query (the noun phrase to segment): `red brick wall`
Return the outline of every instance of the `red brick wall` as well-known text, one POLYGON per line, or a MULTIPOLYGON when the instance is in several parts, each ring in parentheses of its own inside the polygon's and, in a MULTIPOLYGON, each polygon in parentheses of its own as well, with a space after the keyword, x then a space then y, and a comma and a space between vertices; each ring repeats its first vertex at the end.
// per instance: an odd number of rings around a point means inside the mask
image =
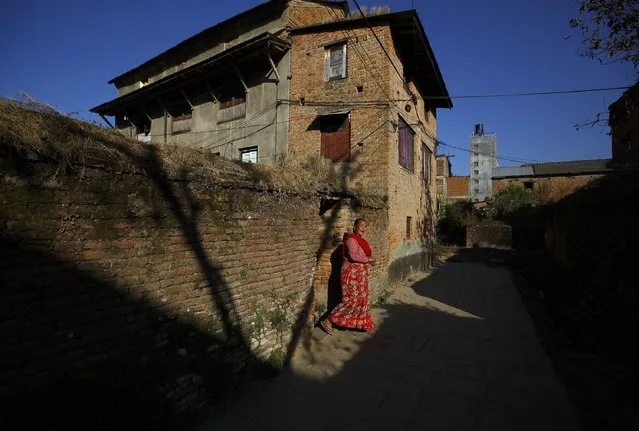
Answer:
POLYGON ((492 179, 493 191, 493 196, 510 185, 521 187, 525 187, 526 183, 532 184, 532 190, 534 198, 542 203, 554 202, 567 196, 587 186, 594 181, 600 179, 604 175, 576 175, 572 176, 560 176, 535 178, 535 177, 524 178, 492 179))
MULTIPOLYGON (((293 35, 291 54, 291 121, 289 131, 289 154, 295 158, 320 156, 320 134, 317 115, 331 108, 338 109, 337 101, 361 102, 350 109, 352 161, 344 167, 346 189, 387 198, 387 225, 388 263, 401 258, 400 244, 407 242, 422 242, 433 235, 435 200, 435 175, 434 139, 436 132, 435 111, 427 108, 412 82, 408 88, 419 97, 416 106, 411 103, 411 112, 406 111, 403 104, 389 103, 388 99, 408 99, 409 95, 380 46, 367 27, 353 29, 293 35), (325 82, 325 44, 344 40, 347 44, 347 78, 325 82), (414 168, 412 172, 400 166, 398 160, 398 135, 397 126, 400 115, 415 131, 414 150, 414 168), (422 147, 430 149, 429 177, 424 181, 422 170, 422 147), (406 235, 407 216, 412 218, 410 237, 406 235), (421 119, 424 129, 416 125, 421 119), (372 102, 362 107, 362 101, 372 102)), ((401 62, 395 52, 388 26, 380 25, 373 28, 401 72, 401 62)))
POLYGON ((371 59, 379 70, 383 61, 379 47, 367 28, 314 34, 294 35, 291 53, 291 100, 296 101, 303 97, 307 104, 292 103, 290 111, 291 121, 289 128, 289 154, 295 158, 304 158, 320 155, 320 136, 318 114, 332 107, 328 106, 312 106, 313 103, 333 103, 337 101, 382 101, 379 105, 360 106, 353 108, 350 114, 351 130, 351 154, 355 160, 347 168, 347 186, 352 189, 364 190, 369 193, 385 194, 387 190, 388 136, 390 128, 388 108, 383 106, 386 98, 376 82, 369 72, 373 70, 368 59, 371 59), (342 39, 348 39, 347 52, 347 78, 328 82, 324 80, 324 57, 325 49, 321 44, 342 39), (356 92, 358 86, 364 87, 361 93, 356 92), (369 53, 367 58, 363 51, 369 53))
POLYGON ((0 287, 0 334, 3 345, 0 376, 0 392, 41 412, 51 412, 37 417, 47 418, 74 411, 79 421, 96 413, 94 408, 114 408, 120 417, 131 413, 132 419, 163 421, 164 413, 189 410, 214 395, 236 371, 252 364, 265 366, 272 351, 286 352, 294 329, 306 323, 304 311, 312 301, 311 286, 320 240, 327 227, 317 215, 318 203, 315 198, 304 199, 245 189, 218 188, 207 185, 86 168, 63 175, 55 165, 0 160, 0 287), (148 404, 152 411, 147 413, 139 406, 148 404))
POLYGON ((469 176, 454 176, 447 179, 448 183, 448 199, 467 200, 469 197, 469 176))

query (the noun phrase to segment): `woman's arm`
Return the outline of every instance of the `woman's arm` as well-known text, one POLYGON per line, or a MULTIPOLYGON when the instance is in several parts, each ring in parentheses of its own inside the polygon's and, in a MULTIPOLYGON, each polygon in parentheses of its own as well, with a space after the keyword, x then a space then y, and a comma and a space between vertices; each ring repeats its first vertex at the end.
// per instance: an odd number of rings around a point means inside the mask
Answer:
POLYGON ((358 263, 368 263, 369 259, 368 257, 359 244, 354 238, 347 238, 345 242, 346 250, 351 261, 358 263))

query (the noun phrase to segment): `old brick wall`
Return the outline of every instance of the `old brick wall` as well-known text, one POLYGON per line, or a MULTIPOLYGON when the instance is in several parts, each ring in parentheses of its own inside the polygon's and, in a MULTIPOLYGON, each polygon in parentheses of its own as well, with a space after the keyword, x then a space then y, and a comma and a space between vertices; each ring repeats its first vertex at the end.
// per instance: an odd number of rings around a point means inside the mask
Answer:
POLYGON ((294 0, 290 2, 288 9, 288 26, 292 28, 333 21, 344 17, 345 13, 340 5, 319 4, 302 0, 294 0))
POLYGON ((389 270, 391 279, 402 278, 409 272, 427 267, 432 259, 436 202, 436 167, 435 163, 436 127, 436 110, 424 101, 423 96, 412 81, 404 85, 404 63, 400 58, 389 28, 385 27, 383 32, 377 33, 391 58, 385 65, 389 80, 390 94, 401 100, 407 100, 414 96, 416 101, 397 103, 393 108, 392 120, 398 122, 403 119, 414 132, 413 161, 413 169, 407 169, 399 164, 399 134, 396 128, 390 135, 389 188, 389 235, 391 264, 389 270), (424 160, 424 149, 429 159, 424 160))
POLYGON ((469 176, 452 176, 447 179, 448 191, 448 200, 462 200, 467 201, 469 198, 469 176))
POLYGON ((546 296, 546 302, 562 312, 562 323, 569 333, 587 346, 599 349, 607 345, 612 345, 620 351, 627 351, 628 334, 635 334, 639 326, 639 268, 637 264, 639 253, 636 245, 639 241, 639 230, 636 226, 639 215, 639 208, 636 204, 636 197, 639 192, 639 174, 635 171, 622 171, 609 174, 596 181, 591 185, 545 207, 545 243, 546 249, 554 264, 552 276, 542 288, 546 296))
POLYGON ((383 54, 367 28, 307 34, 294 34, 291 51, 291 100, 295 102, 291 106, 291 122, 289 126, 289 155, 294 158, 304 158, 320 155, 321 139, 318 114, 340 110, 339 101, 352 102, 350 107, 351 147, 351 161, 344 166, 347 189, 355 188, 382 195, 387 192, 388 137, 390 126, 389 108, 384 106, 387 98, 374 70, 382 68, 383 54), (325 82, 325 43, 347 41, 347 78, 325 82))
POLYGON ((191 411, 209 399, 224 392, 239 370, 253 367, 269 369, 291 352, 302 334, 313 297, 311 285, 321 239, 329 228, 318 216, 318 200, 243 188, 216 187, 169 179, 164 176, 115 173, 88 167, 59 171, 57 166, 31 161, 0 159, 0 287, 0 334, 3 345, 0 390, 13 404, 4 405, 24 422, 27 409, 36 409, 52 429, 63 423, 122 419, 147 428, 173 414, 191 411))
POLYGON ((568 196, 602 178, 601 174, 594 175, 582 175, 539 177, 513 178, 493 179, 493 196, 511 185, 519 187, 531 187, 533 195, 538 202, 543 203, 549 203, 557 201, 568 196))
POLYGON ((468 226, 466 230, 466 247, 470 248, 474 247, 487 248, 508 249, 512 248, 513 236, 512 227, 504 223, 496 222, 468 226))

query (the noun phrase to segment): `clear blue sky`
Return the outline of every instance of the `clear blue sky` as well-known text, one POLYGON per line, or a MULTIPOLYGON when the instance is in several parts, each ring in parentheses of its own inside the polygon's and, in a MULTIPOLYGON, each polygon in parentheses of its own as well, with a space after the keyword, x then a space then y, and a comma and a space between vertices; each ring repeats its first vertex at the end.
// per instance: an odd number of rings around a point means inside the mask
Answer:
MULTIPOLYGON (((87 0, 25 0, 7 3, 0 15, 0 95, 11 97, 22 91, 54 106, 64 113, 77 112, 80 118, 98 119, 87 110, 116 96, 115 88, 106 82, 205 28, 258 4, 260 0, 183 0, 179 2, 112 0, 107 2, 87 0)), ((576 55, 581 43, 578 37, 564 38, 571 33, 568 22, 578 9, 573 0, 518 1, 514 0, 443 0, 359 0, 362 5, 389 5, 394 12, 414 7, 418 10, 451 96, 623 86, 633 84, 635 75, 630 65, 604 65, 576 55)), ((620 96, 621 90, 597 93, 514 98, 455 100, 453 110, 440 110, 438 117, 438 138, 447 143, 467 149, 474 122, 483 122, 487 132, 497 132, 498 154, 520 159, 548 161, 610 157, 610 140, 605 128, 575 130, 574 125, 592 118, 620 96)), ((468 174, 468 153, 440 146, 441 151, 454 154, 453 170, 456 175, 468 174)), ((500 162, 501 166, 514 165, 510 162, 500 162)))

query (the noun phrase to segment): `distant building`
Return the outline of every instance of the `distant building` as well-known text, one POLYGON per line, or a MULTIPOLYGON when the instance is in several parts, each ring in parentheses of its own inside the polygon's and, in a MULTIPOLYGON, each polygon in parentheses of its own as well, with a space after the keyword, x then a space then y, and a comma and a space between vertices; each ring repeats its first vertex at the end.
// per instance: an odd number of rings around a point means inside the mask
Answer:
POLYGON ((610 159, 599 159, 595 160, 588 160, 544 163, 524 165, 520 167, 512 167, 494 168, 492 178, 492 189, 495 194, 511 185, 522 187, 532 190, 536 199, 543 203, 556 201, 577 191, 587 186, 592 182, 613 171, 610 167, 610 159))
POLYGON ((471 136, 470 143, 471 156, 470 157, 470 197, 471 201, 476 202, 483 201, 487 198, 492 196, 492 184, 491 179, 493 169, 498 167, 498 163, 496 145, 496 134, 484 134, 484 126, 481 122, 475 125, 474 132, 471 136))

